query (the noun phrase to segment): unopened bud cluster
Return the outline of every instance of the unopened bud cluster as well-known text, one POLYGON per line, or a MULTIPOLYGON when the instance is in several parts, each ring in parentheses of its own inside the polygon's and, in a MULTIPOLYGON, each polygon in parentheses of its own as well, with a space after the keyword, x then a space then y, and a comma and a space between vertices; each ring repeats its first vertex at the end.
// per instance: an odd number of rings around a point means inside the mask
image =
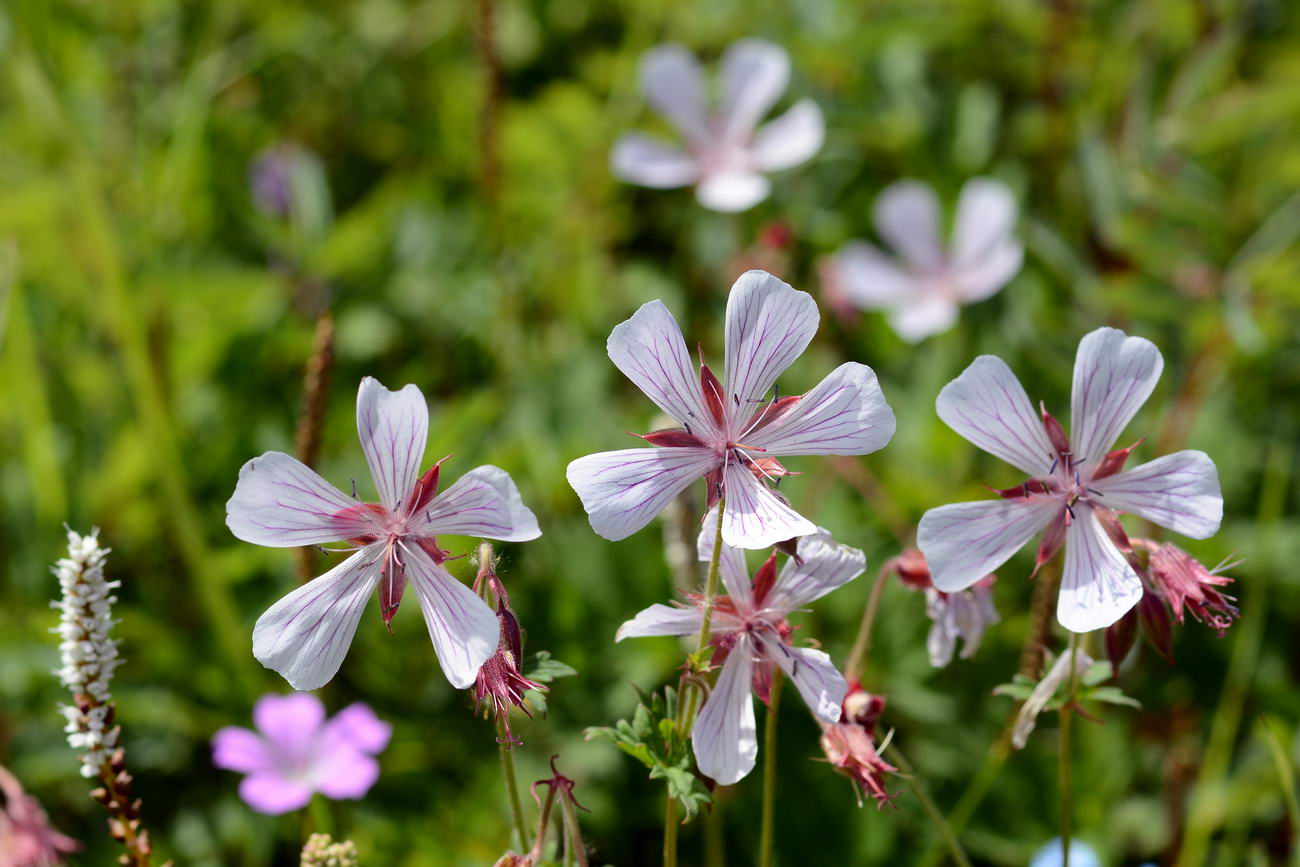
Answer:
POLYGON ((117 599, 111 593, 120 583, 105 580, 103 568, 108 550, 99 545, 96 530, 85 536, 68 530, 68 557, 58 560, 53 569, 61 588, 61 599, 51 604, 61 611, 60 625, 54 630, 60 637, 61 667, 56 673, 74 695, 74 704, 62 707, 69 745, 83 753, 81 772, 87 778, 99 776, 101 767, 117 745, 118 731, 114 726, 109 685, 113 673, 119 662, 116 642, 108 636, 113 625, 111 606, 117 599))
POLYGON ((301 853, 300 867, 358 867, 359 863, 356 845, 350 840, 335 843, 328 834, 315 833, 310 836, 301 853))

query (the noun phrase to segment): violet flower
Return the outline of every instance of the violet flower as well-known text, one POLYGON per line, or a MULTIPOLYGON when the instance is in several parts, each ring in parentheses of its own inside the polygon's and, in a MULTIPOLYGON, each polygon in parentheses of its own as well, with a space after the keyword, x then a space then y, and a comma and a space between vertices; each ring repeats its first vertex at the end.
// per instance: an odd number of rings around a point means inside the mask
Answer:
POLYGON ((678 148, 658 138, 637 133, 626 135, 618 141, 611 155, 611 170, 624 181, 651 188, 672 188, 695 185, 697 199, 704 207, 723 212, 744 211, 766 198, 771 187, 763 172, 789 168, 807 161, 820 149, 825 132, 821 111, 811 100, 803 99, 786 112, 761 128, 757 125, 785 91, 790 77, 790 59, 782 47, 756 39, 744 39, 733 44, 721 59, 722 101, 716 114, 709 109, 702 72, 694 56, 681 45, 664 44, 648 52, 641 64, 642 84, 646 97, 686 139, 686 149, 678 148))
POLYGON ((660 430, 641 437, 654 446, 594 454, 572 461, 567 470, 568 481, 580 497, 596 533, 609 540, 623 539, 648 524, 673 497, 699 478, 707 481, 709 506, 725 497, 722 533, 727 545, 757 549, 817 531, 815 527, 763 483, 788 474, 777 458, 793 455, 863 455, 885 446, 895 430, 895 420, 870 367, 852 362, 843 364, 805 395, 765 398, 780 374, 802 353, 816 331, 820 315, 811 296, 762 271, 748 271, 734 283, 726 309, 726 367, 722 382, 702 363, 697 379, 679 326, 662 301, 650 301, 612 331, 606 348, 613 363, 664 411, 683 425, 683 429, 660 430))
POLYGON ((878 233, 899 255, 899 259, 890 258, 873 245, 858 240, 849 243, 830 261, 834 295, 866 309, 888 310, 888 322, 900 337, 912 343, 950 328, 956 322, 959 306, 991 297, 1019 272, 1023 259, 1023 246, 1014 233, 1018 210, 1013 194, 1003 182, 988 178, 973 178, 964 185, 957 206, 951 242, 946 246, 942 239, 940 205, 932 187, 916 180, 898 181, 886 188, 875 201, 874 218, 878 233))
MULTIPOLYGON (((728 593, 714 599, 710 643, 714 650, 713 665, 721 665, 720 674, 692 729, 692 742, 700 771, 723 785, 735 784, 753 769, 757 753, 756 726, 751 691, 767 702, 773 670, 777 665, 797 686, 798 692, 815 716, 825 723, 838 723, 848 685, 824 651, 792 646, 789 615, 860 575, 867 564, 862 551, 834 542, 827 531, 818 529, 798 540, 797 557, 791 557, 777 574, 774 552, 750 581, 743 550, 724 544, 719 560, 720 576, 728 593)), ((631 637, 696 634, 701 628, 703 599, 692 595, 690 608, 654 604, 620 626, 615 641, 631 637)), ((711 560, 716 510, 708 516, 697 543, 701 561, 711 560)))
POLYGON ((1065 543, 1066 553, 1057 610, 1058 621, 1072 632, 1086 632, 1113 624, 1142 598, 1142 582, 1125 555, 1131 548, 1117 515, 1127 511, 1191 538, 1207 538, 1216 532, 1222 519, 1222 498, 1215 464, 1203 451, 1184 450, 1120 472, 1133 447, 1108 451, 1152 391, 1164 365, 1159 351, 1150 341, 1104 327, 1082 338, 1074 367, 1071 437, 1044 409, 1040 418, 1033 410, 1024 389, 1006 364, 996 356, 981 356, 942 390, 935 405, 940 418, 969 441, 1029 474, 1029 481, 1000 492, 1001 499, 943 506, 926 512, 918 528, 918 543, 929 564, 936 588, 950 593, 965 589, 1001 565, 1039 531, 1045 531, 1036 558, 1040 567, 1065 543))
POLYGON ((257 731, 232 726, 221 729, 213 736, 213 763, 217 767, 246 774, 239 787, 240 797, 257 812, 275 815, 301 808, 318 792, 331 799, 359 799, 365 795, 378 779, 379 765, 374 757, 383 751, 391 737, 391 726, 377 718, 367 704, 353 703, 327 721, 323 703, 312 694, 299 692, 288 695, 263 695, 254 706, 253 718, 257 731))
POLYGON ((343 541, 350 556, 330 571, 286 595, 263 614, 253 629, 253 653, 260 662, 282 674, 295 689, 315 689, 327 683, 339 669, 371 592, 378 588, 382 619, 388 625, 400 604, 407 579, 412 583, 443 672, 457 689, 473 685, 480 666, 496 652, 500 631, 497 617, 484 601, 442 567, 449 555, 436 544, 439 534, 475 535, 503 541, 527 541, 540 535, 535 515, 523 504, 511 476, 495 466, 479 466, 438 495, 439 461, 421 476, 419 469, 427 438, 429 415, 424 396, 414 384, 394 393, 367 376, 359 388, 357 418, 361 443, 378 491, 380 503, 362 503, 347 497, 294 457, 273 450, 245 464, 227 508, 227 526, 241 540, 272 547, 290 547, 343 541))

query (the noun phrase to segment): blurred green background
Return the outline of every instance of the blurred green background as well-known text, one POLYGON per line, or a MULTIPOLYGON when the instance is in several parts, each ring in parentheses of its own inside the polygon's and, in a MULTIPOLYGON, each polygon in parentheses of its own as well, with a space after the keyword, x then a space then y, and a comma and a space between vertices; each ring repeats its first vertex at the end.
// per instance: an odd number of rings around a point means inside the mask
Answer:
MULTIPOLYGON (((1175 668, 1141 646, 1120 681, 1144 710, 1108 709, 1104 725, 1083 724, 1075 766, 1076 830, 1112 864, 1170 863, 1267 864, 1297 857, 1291 820, 1300 713, 1300 519, 1296 519, 1300 352, 1300 5, 1279 0, 707 3, 556 0, 253 2, 10 0, 0 7, 0 574, 0 757, 87 848, 73 863, 103 864, 116 854, 61 732, 49 564, 62 553, 63 524, 99 528, 119 590, 123 665, 113 683, 129 757, 159 851, 183 865, 293 864, 303 821, 254 815, 236 798, 237 775, 211 769, 207 739, 223 724, 247 725, 253 699, 288 686, 250 656, 252 622, 296 582, 295 554, 236 542, 223 523, 240 464, 267 449, 291 450, 316 313, 328 302, 338 331, 319 470, 336 484, 369 483, 352 420, 359 378, 420 385, 433 406, 429 460, 454 451, 447 478, 489 461, 510 470, 545 531, 540 541, 506 548, 503 574, 532 650, 548 649, 582 674, 554 685, 548 719, 517 720, 522 781, 541 779, 551 754, 577 783, 594 864, 657 864, 663 789, 640 766, 581 731, 631 714, 636 693, 671 679, 681 651, 671 638, 612 644, 618 623, 673 591, 660 523, 618 544, 595 537, 563 475, 573 457, 632 444, 622 431, 649 429, 653 408, 607 361, 604 337, 642 302, 661 297, 716 363, 727 287, 741 269, 759 263, 821 299, 818 262, 849 238, 871 238, 870 203, 883 185, 906 175, 932 182, 949 202, 972 174, 1004 178, 1021 199, 1026 268, 995 298, 964 310, 958 328, 913 347, 900 342, 877 314, 824 318, 814 346, 782 380, 782 392, 804 391, 845 358, 872 364, 898 417, 898 434, 883 453, 846 461, 793 458, 785 490, 796 506, 879 563, 899 550, 923 510, 1021 480, 944 427, 932 411, 935 394, 979 352, 998 353, 1064 419, 1074 350, 1082 334, 1108 323, 1155 340, 1167 360, 1161 384, 1124 437, 1149 436, 1140 460, 1186 446, 1206 450, 1219 465, 1226 507, 1221 533, 1187 548, 1211 564, 1236 551, 1241 620, 1222 639, 1194 621, 1177 630, 1175 668), (687 191, 642 191, 611 179, 607 153, 620 132, 662 127, 638 93, 638 57, 661 40, 682 41, 709 63, 741 36, 769 37, 791 51, 795 76, 782 106, 811 95, 827 113, 827 144, 811 163, 775 176, 772 197, 742 216, 705 212, 687 191), (249 191, 250 166, 264 149, 290 142, 318 156, 297 174, 299 206, 289 222, 258 212, 249 191), (793 236, 780 248, 761 240, 775 220, 793 236)), ((396 727, 379 783, 363 802, 334 805, 333 820, 372 865, 485 865, 507 848, 509 826, 493 731, 443 679, 413 607, 386 633, 373 606, 338 677, 321 693, 331 711, 360 698, 396 727)), ((889 696, 885 722, 945 811, 965 792, 1014 707, 989 693, 1015 671, 1026 630, 1032 548, 1003 568, 995 595, 1003 617, 975 659, 932 671, 925 656, 924 598, 893 583, 886 592, 867 686, 889 696)), ((817 762, 817 728, 797 701, 783 707, 779 848, 781 864, 916 864, 936 835, 910 794, 888 812, 856 806, 848 783, 817 762)), ((962 837, 977 863, 1020 865, 1056 831, 1056 719, 1045 719, 1026 750, 1010 757, 962 837)), ((803 615, 804 631, 842 660, 870 587, 865 576, 803 615)), ((758 774, 723 796, 728 864, 752 864, 757 846, 758 774)), ((703 864, 701 825, 683 831, 683 863, 703 864)))

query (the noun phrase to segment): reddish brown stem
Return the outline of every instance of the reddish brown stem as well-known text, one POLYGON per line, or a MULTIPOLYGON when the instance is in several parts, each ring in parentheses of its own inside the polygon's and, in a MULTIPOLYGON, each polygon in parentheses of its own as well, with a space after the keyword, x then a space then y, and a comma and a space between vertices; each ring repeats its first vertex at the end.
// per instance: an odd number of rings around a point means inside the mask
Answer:
MULTIPOLYGON (((317 317, 311 354, 305 367, 303 385, 303 400, 295 436, 295 453, 306 466, 314 467, 319 456, 327 405, 328 389, 334 358, 334 325, 332 313, 327 309, 317 317)), ((315 551, 309 547, 299 548, 299 581, 304 584, 315 576, 315 551)))

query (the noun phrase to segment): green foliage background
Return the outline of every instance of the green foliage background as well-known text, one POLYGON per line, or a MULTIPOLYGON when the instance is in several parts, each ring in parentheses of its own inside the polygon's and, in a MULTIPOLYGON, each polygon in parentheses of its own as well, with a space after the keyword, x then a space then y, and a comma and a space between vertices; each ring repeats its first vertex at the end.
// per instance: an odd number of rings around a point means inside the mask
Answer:
MULTIPOLYGON (((498 113, 485 112, 486 72, 474 35, 481 5, 430 0, 328 0, 324 2, 8 0, 0 9, 0 543, 0 757, 42 798, 58 826, 88 843, 74 863, 105 864, 115 854, 61 732, 49 566, 63 548, 61 524, 100 528, 120 590, 124 664, 114 683, 130 759, 159 849, 182 865, 292 864, 302 820, 254 815, 236 797, 237 776, 210 768, 207 739, 221 725, 247 723, 256 696, 288 687, 249 653, 253 620, 296 582, 294 554, 237 543, 222 522, 240 464, 267 449, 291 450, 313 325, 303 284, 327 285, 339 333, 320 471, 338 484, 367 479, 352 420, 359 377, 420 385, 433 406, 429 459, 454 451, 448 478, 486 461, 508 468, 543 525, 542 539, 505 550, 504 574, 532 650, 547 648, 582 674, 555 684, 547 720, 517 721, 522 780, 542 779, 550 755, 576 780, 595 863, 657 864, 663 787, 608 743, 583 743, 581 729, 631 714, 636 692, 669 681, 681 656, 670 638, 612 644, 617 624, 673 591, 659 524, 616 544, 595 537, 563 475, 569 459, 630 443, 622 431, 649 429, 652 408, 604 357, 605 335, 643 301, 662 297, 709 356, 719 359, 726 288, 745 263, 760 263, 821 298, 818 261, 851 237, 871 237, 870 201, 886 183, 906 175, 931 181, 951 203, 966 177, 988 172, 1010 182, 1022 200, 1026 268, 999 296, 964 311, 958 328, 913 347, 898 341, 877 314, 839 320, 825 307, 817 341, 781 383, 800 392, 845 358, 873 365, 900 420, 887 450, 846 464, 795 458, 785 490, 798 507, 880 564, 926 509, 1020 481, 944 427, 932 411, 935 394, 978 353, 998 353, 1064 418, 1075 344, 1086 331, 1110 323, 1156 341, 1167 362, 1157 391, 1125 436, 1149 435, 1139 459, 1185 446, 1209 451, 1221 471, 1226 514, 1220 534, 1187 548, 1210 563, 1237 551, 1242 620, 1221 639, 1195 622, 1178 629, 1173 669, 1143 646, 1121 680, 1145 710, 1107 709, 1105 725, 1083 724, 1075 767, 1078 832, 1113 865, 1167 859, 1183 844, 1185 864, 1266 864, 1297 856, 1285 805, 1297 756, 1300 521, 1296 516, 1300 362, 1300 7, 1282 0, 1085 0, 978 2, 610 2, 493 0, 504 91, 498 113), (636 190, 610 178, 607 153, 619 132, 661 125, 639 97, 636 63, 645 49, 671 38, 713 60, 734 38, 753 35, 785 44, 796 71, 788 97, 813 96, 827 113, 827 145, 812 163, 776 176, 771 199, 739 217, 704 212, 687 191, 636 190), (291 227, 255 211, 246 179, 258 151, 287 140, 319 153, 321 172, 291 227), (779 219, 794 233, 783 252, 761 246, 760 230, 779 219), (863 469, 879 483, 862 497, 863 469)), ((331 710, 364 699, 397 728, 378 785, 363 802, 333 805, 333 824, 356 840, 367 865, 489 865, 510 841, 493 731, 440 676, 420 618, 403 611, 390 638, 372 607, 339 676, 321 693, 331 710)), ((923 599, 894 584, 887 589, 867 686, 888 694, 887 724, 943 810, 965 791, 1014 706, 990 691, 1014 672, 1027 623, 1031 550, 1005 566, 995 593, 1003 618, 974 659, 933 671, 925 660, 923 599)), ((793 700, 781 728, 781 864, 917 864, 936 835, 909 794, 889 813, 856 806, 848 784, 817 762, 817 728, 793 700)), ((1056 831, 1054 720, 1045 720, 1026 750, 1010 757, 962 837, 980 863, 1021 864, 1056 831)), ((842 660, 870 586, 864 577, 802 616, 804 630, 842 660)), ((722 821, 731 864, 751 864, 757 847, 758 775, 723 796, 722 821)), ((683 832, 684 862, 703 863, 700 824, 683 832)))

